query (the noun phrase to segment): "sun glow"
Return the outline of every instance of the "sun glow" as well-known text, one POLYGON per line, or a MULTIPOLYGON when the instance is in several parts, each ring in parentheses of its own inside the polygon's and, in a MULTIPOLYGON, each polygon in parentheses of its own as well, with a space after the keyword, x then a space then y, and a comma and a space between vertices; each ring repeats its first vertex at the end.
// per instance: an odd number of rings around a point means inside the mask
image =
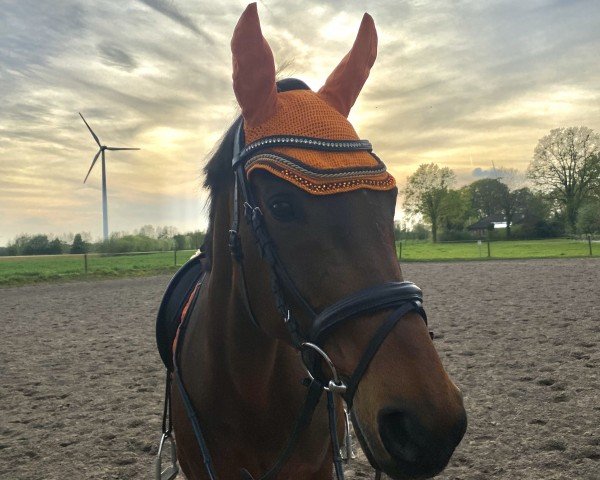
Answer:
POLYGON ((342 12, 332 17, 330 21, 320 28, 319 32, 322 37, 327 40, 340 41, 345 41, 349 38, 355 38, 358 26, 356 16, 342 12))
POLYGON ((564 86, 557 88, 553 88, 544 92, 539 92, 522 96, 506 104, 499 106, 495 111, 490 113, 489 117, 498 119, 525 116, 564 117, 572 114, 586 104, 598 101, 598 94, 585 90, 568 86, 564 86))
POLYGON ((148 143, 155 144, 165 147, 173 147, 177 146, 188 138, 190 132, 169 127, 160 126, 144 132, 144 141, 148 143))

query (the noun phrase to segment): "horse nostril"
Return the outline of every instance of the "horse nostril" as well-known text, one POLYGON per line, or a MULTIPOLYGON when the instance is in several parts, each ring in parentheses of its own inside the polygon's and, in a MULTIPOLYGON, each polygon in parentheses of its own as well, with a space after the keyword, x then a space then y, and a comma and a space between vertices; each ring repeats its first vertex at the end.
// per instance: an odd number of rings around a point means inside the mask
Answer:
POLYGON ((381 416, 379 421, 380 433, 384 446, 391 456, 404 462, 410 463, 414 463, 418 461, 419 453, 425 445, 419 441, 419 426, 415 419, 408 413, 401 411, 394 411, 381 416))
POLYGON ((438 473, 446 466, 455 447, 464 433, 464 423, 459 427, 441 435, 431 432, 422 424, 414 413, 404 410, 389 410, 382 412, 379 416, 379 433, 384 446, 392 459, 397 469, 407 475, 429 477, 438 473))
POLYGON ((417 477, 431 477, 442 471, 450 459, 455 446, 458 442, 445 436, 440 438, 423 426, 416 415, 410 411, 395 410, 382 413, 379 417, 379 431, 383 445, 393 459, 396 466, 405 475, 417 477))

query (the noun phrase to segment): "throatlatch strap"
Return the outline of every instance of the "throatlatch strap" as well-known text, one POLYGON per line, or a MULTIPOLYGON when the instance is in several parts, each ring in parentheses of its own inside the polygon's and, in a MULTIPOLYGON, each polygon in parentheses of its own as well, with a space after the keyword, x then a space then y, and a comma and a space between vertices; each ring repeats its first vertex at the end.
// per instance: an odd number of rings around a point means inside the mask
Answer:
POLYGON ((251 306, 249 300, 247 285, 245 277, 245 270, 243 262, 239 262, 239 271, 241 279, 242 285, 242 300, 244 304, 246 310, 252 324, 259 330, 263 330, 257 319, 251 306))

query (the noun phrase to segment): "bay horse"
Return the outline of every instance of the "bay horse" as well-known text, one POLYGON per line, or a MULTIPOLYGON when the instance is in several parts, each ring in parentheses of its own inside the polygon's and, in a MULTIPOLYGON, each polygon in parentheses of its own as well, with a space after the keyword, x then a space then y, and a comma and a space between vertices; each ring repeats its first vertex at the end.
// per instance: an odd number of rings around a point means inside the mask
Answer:
POLYGON ((205 169, 210 198, 210 220, 200 278, 184 308, 174 354, 170 388, 173 425, 180 467, 188 479, 331 479, 334 471, 342 479, 338 436, 344 432, 344 402, 350 412, 358 440, 373 467, 394 479, 428 478, 443 470, 466 430, 466 416, 460 392, 445 372, 429 335, 419 287, 404 281, 394 248, 393 221, 397 191, 393 178, 374 154, 368 141, 360 140, 346 118, 368 76, 376 56, 377 36, 372 18, 365 13, 354 45, 317 93, 298 80, 276 81, 273 54, 261 31, 256 4, 249 5, 242 15, 232 38, 234 92, 243 114, 229 129, 205 169))

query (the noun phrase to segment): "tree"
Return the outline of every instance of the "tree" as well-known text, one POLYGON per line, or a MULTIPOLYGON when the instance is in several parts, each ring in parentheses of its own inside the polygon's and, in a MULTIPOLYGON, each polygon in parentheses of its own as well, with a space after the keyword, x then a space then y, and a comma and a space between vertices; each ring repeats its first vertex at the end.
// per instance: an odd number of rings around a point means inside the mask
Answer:
POLYGON ((143 236, 150 238, 157 238, 156 229, 153 225, 148 224, 141 227, 137 233, 138 235, 143 236))
POLYGON ((511 237, 511 227, 513 220, 519 209, 519 198, 518 189, 523 183, 522 176, 517 169, 500 167, 493 170, 493 178, 485 178, 474 182, 466 187, 469 190, 471 203, 471 212, 479 219, 487 216, 498 215, 502 215, 506 223, 506 233, 507 237, 511 237))
POLYGON ((562 233, 562 229, 557 229, 556 223, 549 222, 550 212, 551 208, 543 194, 540 192, 532 192, 528 187, 524 187, 513 192, 517 197, 517 213, 521 216, 520 225, 521 235, 526 238, 539 237, 543 238, 555 236, 562 233))
POLYGON ((156 228, 156 234, 157 238, 162 239, 173 238, 178 232, 177 233, 177 228, 173 226, 168 226, 160 227, 160 226, 156 228))
POLYGON ((29 235, 23 234, 18 236, 17 236, 13 242, 8 244, 7 248, 8 250, 8 255, 14 255, 12 256, 21 255, 25 255, 24 250, 27 245, 32 237, 29 235))
POLYGON ((62 249, 63 245, 59 238, 55 238, 48 243, 48 247, 47 252, 49 254, 62 254, 62 249))
POLYGON ((578 213, 577 224, 577 230, 581 233, 585 234, 600 233, 600 200, 594 200, 582 205, 578 213))
POLYGON ((22 254, 25 255, 41 255, 48 254, 49 246, 49 240, 47 235, 35 235, 30 238, 23 247, 22 254))
POLYGON ((528 176, 532 181, 535 187, 546 194, 560 205, 566 225, 573 231, 576 229, 577 213, 582 204, 590 197, 600 191, 600 135, 586 127, 553 128, 549 134, 539 140, 534 152, 533 158, 528 169, 528 176))
POLYGON ((511 191, 507 185, 505 189, 503 189, 500 201, 500 205, 501 211, 504 216, 506 223, 506 235, 509 239, 511 235, 511 228, 514 218, 522 207, 522 189, 511 191))
POLYGON ((508 187, 497 179, 487 178, 475 181, 469 185, 472 207, 479 219, 489 216, 502 213, 502 201, 506 198, 508 191, 508 187))
POLYGON ((199 249, 204 242, 205 234, 204 232, 200 231, 196 230, 198 231, 189 232, 186 234, 190 237, 191 241, 191 248, 195 249, 199 249))
POLYGON ((421 164, 413 175, 408 177, 405 195, 404 207, 409 215, 421 214, 427 222, 431 223, 431 228, 433 243, 437 242, 437 234, 443 211, 443 203, 445 198, 448 194, 448 190, 454 181, 455 177, 454 173, 447 167, 440 168, 437 164, 431 163, 429 164, 421 164))
POLYGON ((467 223, 468 223, 470 214, 470 196, 467 189, 462 188, 458 190, 450 189, 443 200, 441 216, 441 224, 445 231, 451 231, 458 232, 464 230, 467 223))
POLYGON ((72 244, 70 251, 70 253, 74 254, 78 254, 87 253, 89 248, 89 245, 82 239, 82 235, 78 233, 74 236, 72 244))
POLYGON ((175 234, 173 238, 175 245, 175 249, 178 250, 182 250, 186 249, 187 239, 186 235, 179 234, 175 234))

